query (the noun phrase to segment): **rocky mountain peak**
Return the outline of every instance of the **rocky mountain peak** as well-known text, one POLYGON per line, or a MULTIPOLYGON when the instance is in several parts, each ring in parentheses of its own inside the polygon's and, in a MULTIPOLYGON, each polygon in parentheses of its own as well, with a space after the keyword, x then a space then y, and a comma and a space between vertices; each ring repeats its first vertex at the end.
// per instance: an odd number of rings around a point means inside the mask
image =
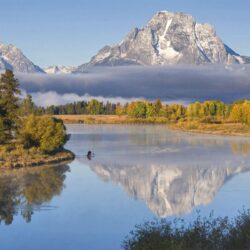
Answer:
POLYGON ((31 73, 44 73, 44 71, 39 67, 32 62, 24 55, 20 49, 11 44, 5 44, 0 42, 0 70, 10 69, 16 72, 31 73))
POLYGON ((78 70, 83 70, 87 67, 94 66, 113 66, 137 64, 138 65, 157 65, 180 64, 203 64, 207 63, 220 64, 243 64, 249 62, 246 57, 242 57, 235 52, 230 48, 224 44, 217 34, 213 26, 207 23, 203 24, 197 22, 191 15, 180 12, 175 13, 167 11, 160 11, 153 16, 146 26, 142 28, 134 28, 120 43, 113 46, 106 46, 95 55, 88 64, 81 65, 78 70))
POLYGON ((75 67, 65 66, 63 66, 59 65, 61 66, 54 65, 56 66, 50 66, 44 70, 47 74, 68 74, 72 73, 75 69, 75 67))

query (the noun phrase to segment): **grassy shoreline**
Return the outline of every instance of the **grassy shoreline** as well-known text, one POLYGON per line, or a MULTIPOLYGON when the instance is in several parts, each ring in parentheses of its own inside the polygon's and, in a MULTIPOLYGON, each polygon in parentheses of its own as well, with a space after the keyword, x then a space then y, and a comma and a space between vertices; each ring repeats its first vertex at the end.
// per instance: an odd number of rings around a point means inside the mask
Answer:
POLYGON ((216 124, 202 123, 195 121, 193 122, 181 122, 169 124, 168 125, 169 128, 178 131, 193 133, 206 134, 215 135, 236 136, 246 137, 250 137, 250 126, 244 124, 236 123, 226 123, 216 124))
POLYGON ((0 150, 0 169, 11 169, 24 168, 37 166, 41 166, 58 164, 67 163, 71 161, 75 158, 75 156, 71 151, 64 149, 52 154, 46 154, 30 149, 31 150, 26 150, 20 147, 15 149, 9 150, 5 148, 7 147, 1 147, 0 150))
POLYGON ((165 124, 168 122, 167 118, 163 117, 154 117, 145 119, 143 118, 135 118, 124 115, 118 116, 120 115, 54 115, 55 118, 60 119, 66 124, 165 124))
POLYGON ((189 121, 173 122, 169 122, 166 118, 162 117, 149 118, 145 119, 139 118, 132 118, 126 115, 119 116, 117 115, 57 115, 53 117, 63 120, 64 124, 166 124, 167 127, 174 130, 186 132, 205 134, 218 135, 237 136, 250 137, 250 126, 244 124, 236 123, 229 123, 225 122, 219 123, 203 123, 199 121, 189 121))

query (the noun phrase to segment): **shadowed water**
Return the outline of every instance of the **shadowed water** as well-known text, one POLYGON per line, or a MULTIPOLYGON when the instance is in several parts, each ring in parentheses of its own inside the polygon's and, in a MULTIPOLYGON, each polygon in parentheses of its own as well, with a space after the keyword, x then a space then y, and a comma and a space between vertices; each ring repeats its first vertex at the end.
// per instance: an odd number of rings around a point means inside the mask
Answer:
POLYGON ((159 217, 172 219, 179 215, 189 221, 196 217, 198 208, 201 215, 207 215, 213 210, 216 215, 223 215, 234 216, 242 207, 250 208, 250 200, 249 196, 250 186, 250 139, 245 138, 189 134, 170 131, 164 126, 136 125, 69 125, 68 130, 72 135, 66 147, 76 153, 76 159, 68 166, 33 168, 11 172, 3 170, 0 175, 0 249, 119 249, 123 239, 136 224, 159 217), (94 158, 88 160, 85 156, 89 149, 96 153, 94 158))

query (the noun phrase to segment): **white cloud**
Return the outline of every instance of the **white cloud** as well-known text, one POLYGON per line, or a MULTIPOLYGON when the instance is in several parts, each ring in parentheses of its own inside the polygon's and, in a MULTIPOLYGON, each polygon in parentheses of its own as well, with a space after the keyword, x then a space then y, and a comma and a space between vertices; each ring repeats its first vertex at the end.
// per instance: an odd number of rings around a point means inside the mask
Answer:
POLYGON ((36 105, 46 107, 52 105, 61 105, 69 103, 71 103, 79 101, 89 101, 93 99, 97 99, 98 101, 106 103, 108 101, 112 103, 118 103, 124 104, 128 102, 139 100, 143 100, 143 97, 139 98, 131 98, 113 97, 93 96, 91 96, 87 94, 81 96, 73 93, 63 94, 59 94, 53 91, 48 91, 50 92, 43 92, 45 93, 39 92, 31 93, 31 94, 36 105))

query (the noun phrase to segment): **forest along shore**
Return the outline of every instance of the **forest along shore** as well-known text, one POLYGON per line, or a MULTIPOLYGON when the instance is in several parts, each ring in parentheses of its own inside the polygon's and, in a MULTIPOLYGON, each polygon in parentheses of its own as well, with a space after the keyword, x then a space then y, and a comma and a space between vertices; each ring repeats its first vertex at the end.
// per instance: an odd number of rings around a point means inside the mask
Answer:
POLYGON ((165 117, 147 118, 133 118, 125 115, 121 116, 115 115, 56 115, 55 118, 60 119, 66 124, 165 124, 169 128, 175 130, 186 132, 198 133, 209 134, 220 135, 241 136, 250 137, 250 126, 245 124, 237 123, 204 123, 197 120, 191 121, 184 121, 174 122, 168 121, 165 117))
POLYGON ((153 101, 148 101, 144 100, 123 104, 118 103, 114 104, 107 102, 106 104, 94 99, 88 102, 79 102, 57 106, 50 106, 45 109, 40 107, 36 111, 41 115, 48 114, 63 120, 66 123, 104 124, 166 124, 169 128, 183 131, 201 133, 222 135, 245 136, 250 136, 250 100, 238 100, 232 103, 225 103, 219 100, 209 100, 202 102, 197 101, 186 106, 179 104, 163 104, 160 99, 153 101))
POLYGON ((18 81, 11 70, 6 70, 0 77, 0 168, 17 168, 60 163, 74 159, 74 154, 63 147, 70 138, 62 121, 50 116, 39 116, 32 112, 33 106, 34 106, 30 95, 23 99, 18 81))
POLYGON ((55 115, 54 117, 61 120, 66 124, 164 124, 170 129, 186 132, 198 133, 219 135, 240 136, 246 137, 250 137, 250 126, 246 124, 237 123, 229 122, 224 122, 206 123, 202 121, 197 120, 189 121, 170 121, 164 117, 140 118, 135 118, 124 115, 118 116, 120 115, 55 115))

